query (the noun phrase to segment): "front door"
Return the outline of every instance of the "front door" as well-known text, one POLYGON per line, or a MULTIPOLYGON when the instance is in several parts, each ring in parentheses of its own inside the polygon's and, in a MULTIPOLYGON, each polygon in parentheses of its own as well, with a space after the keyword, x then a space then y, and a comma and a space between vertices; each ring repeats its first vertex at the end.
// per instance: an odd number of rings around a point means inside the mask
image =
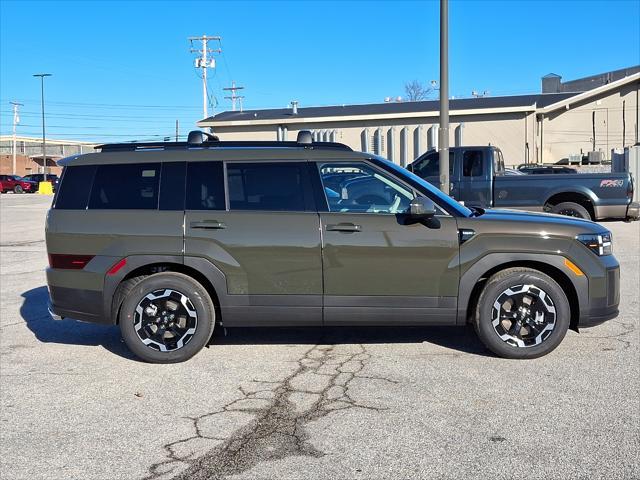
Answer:
POLYGON ((319 163, 318 166, 328 207, 326 212, 320 212, 323 240, 324 318, 325 324, 371 324, 392 322, 396 324, 455 324, 459 275, 458 262, 459 248, 456 219, 442 212, 436 216, 438 225, 406 224, 405 212, 415 194, 413 189, 373 164, 365 161, 319 163))
POLYGON ((227 290, 222 307, 225 324, 230 326, 249 325, 320 325, 322 321, 322 273, 319 219, 315 206, 309 179, 309 170, 307 161, 293 162, 253 162, 189 162, 187 177, 187 202, 185 214, 185 255, 206 257, 225 274, 227 290), (224 179, 226 170, 227 185, 225 202, 224 179))

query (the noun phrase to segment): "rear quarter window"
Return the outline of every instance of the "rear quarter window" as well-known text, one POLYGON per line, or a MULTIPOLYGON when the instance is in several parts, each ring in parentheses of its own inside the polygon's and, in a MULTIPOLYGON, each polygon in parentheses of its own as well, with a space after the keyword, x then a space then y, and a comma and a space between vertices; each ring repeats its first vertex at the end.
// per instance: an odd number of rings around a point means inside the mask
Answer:
POLYGON ((96 171, 89 202, 89 209, 158 209, 158 196, 160 173, 160 163, 145 163, 143 164, 121 164, 99 165, 96 171))
POLYGON ((63 175, 63 180, 56 194, 56 198, 54 204, 54 209, 86 209, 93 180, 96 169, 96 165, 79 166, 65 167, 63 175))

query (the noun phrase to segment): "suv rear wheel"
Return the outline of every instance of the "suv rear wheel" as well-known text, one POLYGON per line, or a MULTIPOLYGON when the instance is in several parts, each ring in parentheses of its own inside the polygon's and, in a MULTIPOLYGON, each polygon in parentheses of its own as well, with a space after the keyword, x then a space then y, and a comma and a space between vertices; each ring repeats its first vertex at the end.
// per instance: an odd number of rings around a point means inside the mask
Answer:
POLYGON ((487 282, 479 297, 476 309, 474 324, 477 333, 482 342, 493 352, 501 357, 515 359, 527 359, 540 357, 552 351, 560 344, 567 332, 570 321, 570 306, 568 300, 561 287, 548 275, 533 269, 517 267, 504 270, 493 275, 487 282))
POLYGON ((153 363, 175 363, 187 360, 200 351, 210 339, 215 325, 215 311, 213 303, 207 291, 197 282, 187 275, 173 272, 164 272, 141 278, 137 277, 122 286, 124 297, 119 317, 120 329, 125 342, 134 354, 145 361, 153 363))

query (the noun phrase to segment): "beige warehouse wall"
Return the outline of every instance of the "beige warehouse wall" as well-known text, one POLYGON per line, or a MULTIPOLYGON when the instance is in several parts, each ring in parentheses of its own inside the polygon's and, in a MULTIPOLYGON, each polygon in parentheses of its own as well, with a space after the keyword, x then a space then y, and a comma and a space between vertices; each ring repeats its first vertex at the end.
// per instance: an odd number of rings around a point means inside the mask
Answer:
MULTIPOLYGON (((502 149, 507 165, 516 165, 527 161, 534 162, 542 160, 548 163, 557 161, 571 154, 590 151, 592 134, 591 119, 592 112, 596 111, 596 149, 602 149, 608 159, 612 148, 622 148, 622 105, 624 100, 626 125, 625 147, 636 142, 637 109, 639 81, 617 89, 613 92, 571 106, 568 110, 563 108, 546 115, 542 133, 534 111, 451 116, 450 121, 450 145, 455 145, 455 132, 458 125, 463 124, 463 145, 495 145, 502 149)), ((288 125, 287 140, 295 140, 298 131, 302 129, 336 131, 336 141, 349 145, 353 150, 363 150, 364 131, 368 132, 368 151, 373 152, 372 143, 376 130, 380 129, 383 138, 380 154, 396 163, 401 164, 401 138, 403 130, 407 132, 406 158, 409 163, 430 147, 430 129, 437 132, 438 116, 415 116, 417 117, 360 121, 340 120, 329 122, 303 121, 288 125)), ((215 131, 225 140, 277 140, 278 121, 268 125, 215 127, 215 131)))
MULTIPOLYGON (((409 163, 433 146, 431 140, 435 136, 437 142, 438 117, 386 120, 384 124, 376 121, 350 121, 326 123, 308 123, 288 125, 288 140, 295 140, 299 130, 335 130, 337 142, 343 143, 356 150, 363 150, 364 130, 368 131, 369 145, 368 151, 373 152, 372 143, 376 130, 380 129, 382 138, 380 155, 386 158, 392 158, 395 163, 401 164, 401 136, 404 128, 407 132, 406 158, 409 163)), ((469 116, 451 116, 450 121, 450 145, 455 145, 455 129, 463 122, 463 145, 485 145, 490 144, 498 146, 502 149, 508 163, 520 163, 524 161, 525 123, 525 113, 515 114, 493 114, 469 116)), ((260 125, 258 126, 242 126, 219 127, 214 130, 224 140, 276 140, 278 125, 260 125)))
POLYGON ((605 158, 609 158, 611 149, 632 146, 636 141, 636 137, 638 90, 640 86, 640 81, 626 86, 608 95, 602 95, 569 107, 569 110, 563 109, 554 112, 544 119, 543 133, 544 157, 544 162, 554 162, 567 157, 571 154, 578 154, 581 150, 585 153, 592 150, 593 127, 592 116, 595 111, 596 149, 605 152, 605 158), (626 125, 623 146, 623 100, 626 125))

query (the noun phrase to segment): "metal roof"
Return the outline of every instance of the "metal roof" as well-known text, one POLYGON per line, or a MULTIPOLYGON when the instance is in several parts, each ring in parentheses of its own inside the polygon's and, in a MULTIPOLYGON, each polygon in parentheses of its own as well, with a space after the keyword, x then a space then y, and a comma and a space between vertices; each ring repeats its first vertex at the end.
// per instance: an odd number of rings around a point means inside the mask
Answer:
MULTIPOLYGON (((224 122, 270 120, 304 118, 334 117, 368 115, 386 115, 429 112, 439 112, 439 101, 434 99, 429 101, 405 102, 395 102, 371 104, 313 107, 298 107, 298 112, 295 116, 290 108, 272 109, 246 110, 242 112, 234 111, 222 112, 199 122, 224 122)), ((452 99, 449 103, 450 110, 473 110, 503 108, 518 108, 534 106, 538 108, 545 107, 576 95, 576 93, 555 93, 551 94, 537 94, 459 99, 452 99)))

